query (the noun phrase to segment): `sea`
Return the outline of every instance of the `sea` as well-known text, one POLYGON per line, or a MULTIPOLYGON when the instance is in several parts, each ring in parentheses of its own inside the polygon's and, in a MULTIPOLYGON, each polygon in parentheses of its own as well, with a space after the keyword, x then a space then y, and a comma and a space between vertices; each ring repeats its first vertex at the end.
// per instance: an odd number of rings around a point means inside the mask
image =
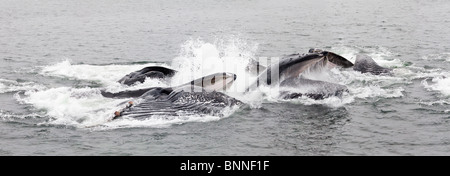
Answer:
POLYGON ((256 156, 387 155, 450 155, 450 0, 403 0, 399 1, 379 0, 128 0, 0 0, 0 155, 29 156, 66 155, 201 156, 225 156, 248 155, 256 156), (391 75, 373 75, 348 69, 334 68, 318 75, 318 79, 347 86, 348 90, 343 96, 314 100, 304 97, 291 100, 280 99, 277 89, 262 86, 258 92, 243 93, 238 90, 249 80, 243 80, 245 73, 236 71, 246 67, 253 60, 264 58, 280 58, 288 54, 308 52, 309 48, 318 48, 336 53, 354 62, 358 54, 371 56, 379 65, 393 70, 391 75), (223 71, 235 73, 238 77, 227 94, 243 102, 244 106, 224 109, 221 115, 150 116, 145 119, 122 118, 111 120, 117 110, 124 107, 125 98, 118 99, 106 98, 100 94, 100 90, 115 92, 153 87, 171 87, 208 74, 223 71), (121 85, 116 81, 131 72, 153 65, 169 67, 178 71, 169 83, 153 78, 131 86, 121 85))

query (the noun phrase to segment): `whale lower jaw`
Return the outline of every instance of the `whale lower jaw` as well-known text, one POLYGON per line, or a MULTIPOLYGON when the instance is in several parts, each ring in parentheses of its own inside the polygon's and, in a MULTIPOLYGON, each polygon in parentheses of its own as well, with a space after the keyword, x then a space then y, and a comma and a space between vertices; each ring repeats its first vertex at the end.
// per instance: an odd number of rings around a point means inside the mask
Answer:
POLYGON ((148 94, 145 94, 135 100, 137 102, 132 107, 126 108, 121 112, 120 116, 126 116, 138 119, 143 119, 155 116, 163 116, 166 118, 170 118, 171 116, 210 115, 222 117, 223 110, 228 107, 238 106, 243 104, 242 102, 223 93, 214 91, 212 92, 207 91, 197 92, 186 91, 181 88, 173 91, 169 93, 165 92, 163 87, 148 94))

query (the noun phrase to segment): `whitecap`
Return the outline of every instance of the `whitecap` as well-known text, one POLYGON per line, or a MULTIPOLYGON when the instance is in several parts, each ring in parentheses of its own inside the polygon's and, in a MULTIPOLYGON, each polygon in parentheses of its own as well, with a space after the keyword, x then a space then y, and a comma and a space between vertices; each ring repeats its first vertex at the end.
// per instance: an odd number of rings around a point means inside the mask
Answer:
MULTIPOLYGON (((450 77, 437 76, 431 79, 431 83, 428 82, 429 79, 424 79, 422 82, 422 84, 427 90, 432 91, 438 91, 442 93, 442 94, 446 96, 450 96, 450 77)), ((447 75, 449 75, 448 73, 447 75)))
POLYGON ((450 53, 442 53, 438 54, 429 54, 422 57, 420 57, 424 60, 442 61, 450 62, 450 53))
MULTIPOLYGON (((40 74, 47 76, 63 77, 71 79, 93 81, 97 81, 107 86, 111 86, 115 87, 120 86, 116 81, 124 76, 134 71, 139 70, 145 67, 158 65, 153 63, 141 65, 99 65, 77 64, 73 64, 67 59, 63 61, 55 64, 42 67, 40 74)), ((162 64, 160 65, 168 67, 162 64)))
POLYGON ((46 88, 45 86, 32 82, 19 82, 11 80, 4 79, 0 79, 0 93, 6 93, 24 91, 33 91, 42 90, 46 88))

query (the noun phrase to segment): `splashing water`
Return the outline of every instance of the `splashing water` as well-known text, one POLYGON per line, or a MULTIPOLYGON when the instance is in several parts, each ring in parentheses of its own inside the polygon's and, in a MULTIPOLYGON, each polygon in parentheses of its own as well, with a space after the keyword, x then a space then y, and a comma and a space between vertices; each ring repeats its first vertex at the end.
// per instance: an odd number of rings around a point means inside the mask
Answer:
MULTIPOLYGON (((307 105, 318 104, 334 107, 341 107, 353 102, 357 99, 384 98, 394 98, 403 96, 404 88, 398 83, 409 84, 412 79, 420 79, 432 77, 431 82, 424 81, 422 86, 431 91, 439 91, 445 95, 449 95, 449 78, 441 76, 445 74, 440 69, 435 71, 415 69, 396 58, 392 58, 393 54, 386 47, 374 47, 340 46, 328 49, 353 61, 356 55, 362 53, 371 56, 376 62, 385 67, 393 68, 394 76, 379 76, 367 74, 362 74, 351 69, 333 69, 307 75, 311 79, 330 82, 347 86, 349 91, 341 97, 331 97, 320 100, 315 100, 303 97, 295 100, 284 100, 279 97, 280 93, 277 87, 261 86, 256 92, 243 93, 245 89, 257 76, 248 72, 248 67, 251 62, 258 59, 257 52, 257 44, 233 38, 226 40, 218 39, 212 44, 199 39, 187 41, 181 45, 180 54, 173 59, 170 66, 163 64, 119 65, 103 65, 71 64, 69 59, 56 64, 42 67, 40 74, 45 76, 60 77, 77 80, 85 80, 98 82, 102 84, 103 88, 72 88, 68 87, 48 88, 28 83, 20 83, 0 80, 0 91, 21 90, 25 91, 25 96, 16 98, 21 102, 29 104, 36 108, 45 110, 47 116, 51 117, 48 124, 60 124, 74 126, 82 128, 94 126, 99 129, 104 129, 134 127, 164 127, 189 122, 205 122, 218 120, 222 117, 210 116, 153 117, 145 120, 137 120, 129 118, 123 118, 114 121, 110 121, 113 112, 122 108, 124 102, 130 99, 109 99, 101 96, 100 89, 114 92, 152 87, 167 87, 179 85, 209 74, 220 72, 228 72, 237 74, 237 78, 226 94, 244 102, 252 108, 260 108, 264 102, 275 103, 290 103, 307 105), (143 83, 129 86, 122 85, 116 82, 126 74, 144 67, 158 65, 172 68, 178 71, 168 84, 155 79, 148 79, 143 83)), ((224 110, 224 117, 231 115, 238 107, 234 107, 224 110)))
POLYGON ((172 79, 171 85, 179 85, 200 77, 211 74, 221 72, 230 72, 238 75, 234 84, 230 87, 229 91, 238 91, 242 92, 245 90, 245 86, 250 84, 250 81, 256 78, 256 76, 249 75, 246 70, 251 61, 255 59, 254 53, 256 52, 257 46, 256 44, 248 50, 249 48, 241 45, 246 45, 248 44, 237 39, 230 39, 229 41, 217 40, 215 44, 205 42, 199 39, 195 40, 190 40, 184 43, 181 47, 182 48, 179 56, 173 59, 172 63, 172 67, 183 74, 176 74, 172 79))
MULTIPOLYGON (((450 79, 449 77, 437 76, 431 79, 431 83, 432 84, 428 83, 428 79, 423 80, 422 83, 423 85, 426 89, 431 91, 432 90, 441 92, 442 94, 446 96, 450 96, 450 79)), ((450 74, 446 74, 449 75, 450 75, 450 74)))
MULTIPOLYGON (((245 71, 245 62, 248 62, 253 56, 252 51, 243 50, 244 46, 238 46, 242 43, 238 40, 231 40, 229 41, 217 40, 215 44, 207 43, 200 40, 191 40, 184 43, 179 56, 175 58, 172 63, 172 68, 179 71, 168 84, 157 79, 147 79, 144 83, 140 83, 130 86, 121 85, 116 81, 128 73, 150 66, 159 65, 166 67, 171 67, 164 64, 126 65, 102 65, 72 64, 67 59, 57 64, 41 67, 40 75, 65 78, 76 80, 82 80, 98 82, 104 86, 101 88, 88 88, 90 87, 78 88, 63 87, 55 88, 40 88, 39 90, 27 91, 23 97, 20 96, 16 97, 20 102, 33 105, 35 108, 44 110, 51 119, 43 124, 51 124, 75 126, 80 128, 93 127, 97 129, 124 128, 129 127, 166 127, 175 124, 179 124, 189 122, 204 122, 218 120, 222 117, 193 115, 176 117, 153 117, 143 120, 138 120, 125 117, 114 121, 110 121, 113 115, 113 112, 122 108, 123 103, 129 101, 129 99, 112 99, 104 98, 100 93, 101 89, 112 92, 117 92, 127 90, 132 90, 151 87, 167 87, 179 85, 210 73, 225 72, 236 73, 237 68, 233 65, 239 65, 242 73, 245 71)), ((223 117, 227 117, 235 111, 237 107, 223 109, 223 117)), ((256 46, 251 48, 256 50, 256 46)))
POLYGON ((4 79, 0 79, 0 93, 18 92, 21 91, 34 91, 41 90, 45 89, 45 87, 41 85, 37 84, 33 82, 20 82, 9 80, 4 79))

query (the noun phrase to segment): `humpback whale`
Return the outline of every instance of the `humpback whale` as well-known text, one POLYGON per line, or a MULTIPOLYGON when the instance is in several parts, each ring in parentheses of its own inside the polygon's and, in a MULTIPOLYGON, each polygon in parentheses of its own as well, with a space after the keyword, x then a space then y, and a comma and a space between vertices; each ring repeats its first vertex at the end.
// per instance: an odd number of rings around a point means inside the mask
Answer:
MULTIPOLYGON (((365 55, 358 55, 354 64, 343 57, 335 53, 318 49, 311 49, 305 54, 292 54, 281 58, 278 63, 271 64, 257 77, 256 81, 247 88, 246 91, 251 91, 261 85, 269 86, 274 85, 279 85, 280 89, 280 97, 286 99, 291 99, 305 96, 314 99, 323 99, 332 96, 340 97, 348 90, 346 86, 334 83, 317 80, 308 79, 303 76, 304 73, 326 70, 335 67, 349 68, 353 66, 353 70, 375 75, 386 74, 391 74, 391 69, 379 66, 373 59, 365 55)), ((258 69, 261 68, 257 62, 256 64, 258 69)))
POLYGON ((246 92, 251 91, 262 85, 268 86, 279 85, 280 91, 280 97, 284 99, 291 99, 306 96, 313 99, 323 99, 332 96, 342 96, 343 92, 348 92, 346 86, 338 84, 304 78, 302 74, 306 72, 311 72, 338 67, 348 68, 353 66, 353 63, 352 63, 343 57, 334 53, 317 49, 310 49, 308 53, 304 54, 293 54, 282 57, 279 61, 268 66, 257 78, 251 85, 246 88, 246 92))
MULTIPOLYGON (((221 110, 225 108, 244 104, 240 101, 224 93, 236 79, 237 75, 225 72, 208 75, 178 86, 170 87, 155 87, 143 89, 125 91, 114 93, 102 91, 102 96, 113 98, 135 98, 128 102, 125 108, 115 112, 114 119, 126 115, 135 118, 141 119, 156 115, 168 116, 176 116, 194 114, 203 114, 220 115, 221 110)), ((251 91, 262 85, 269 86, 278 85, 280 88, 280 98, 287 99, 292 99, 304 96, 314 99, 322 99, 334 96, 341 96, 348 91, 347 87, 344 85, 318 80, 314 80, 304 77, 303 74, 305 73, 329 69, 336 67, 348 68, 353 67, 353 70, 376 75, 383 74, 389 74, 392 70, 380 66, 370 57, 362 55, 358 55, 354 64, 343 57, 335 53, 318 49, 310 49, 308 53, 304 54, 293 54, 282 57, 279 61, 266 67, 260 65, 256 62, 257 73, 262 70, 255 81, 246 88, 246 92, 251 91)), ((119 80, 121 84, 132 85, 137 82, 144 82, 147 77, 164 79, 172 77, 176 72, 175 70, 159 66, 152 66, 131 73, 119 80)))
POLYGON ((353 70, 358 71, 362 73, 369 73, 375 75, 385 74, 389 75, 392 73, 392 69, 386 68, 380 66, 370 57, 366 55, 357 55, 356 58, 355 63, 355 67, 354 65, 353 70))
POLYGON ((269 85, 276 84, 284 80, 289 78, 298 77, 302 73, 308 70, 314 70, 328 68, 332 68, 338 66, 345 68, 352 67, 353 65, 352 63, 343 57, 331 52, 318 50, 316 49, 312 49, 306 54, 294 54, 288 55, 280 59, 280 61, 269 66, 259 75, 256 81, 247 88, 247 92, 261 85, 269 85))
POLYGON ((125 108, 115 112, 113 119, 126 115, 135 118, 142 119, 150 116, 157 115, 173 116, 199 114, 220 115, 221 110, 227 107, 231 107, 235 105, 241 105, 242 102, 225 94, 222 92, 231 86, 236 78, 235 74, 223 72, 209 75, 175 87, 154 87, 146 89, 142 89, 131 91, 125 91, 116 93, 102 92, 102 96, 113 98, 136 98, 132 101, 128 102, 128 104, 125 108))
POLYGON ((140 119, 144 119, 153 116, 162 116, 166 118, 169 116, 203 115, 205 114, 218 116, 222 116, 221 112, 224 108, 242 104, 242 102, 221 92, 204 90, 204 89, 200 87, 196 88, 202 90, 199 92, 191 92, 192 87, 190 85, 186 85, 176 88, 178 89, 156 87, 151 89, 141 96, 133 101, 130 101, 128 106, 121 110, 115 112, 115 119, 121 116, 126 115, 133 118, 140 119))
POLYGON ((149 66, 137 71, 128 74, 119 80, 118 82, 129 86, 134 84, 138 82, 142 83, 144 82, 146 78, 165 78, 172 77, 176 72, 175 70, 168 68, 160 66, 149 66))
MULTIPOLYGON (((217 73, 209 75, 196 79, 184 84, 177 86, 171 88, 176 89, 181 87, 191 86, 191 91, 193 92, 200 91, 198 92, 207 91, 224 91, 232 85, 237 76, 232 73, 222 72, 224 73, 217 73)), ((101 90, 101 94, 105 97, 112 98, 134 98, 139 97, 154 88, 144 88, 146 89, 131 90, 123 91, 114 93, 101 90)))

